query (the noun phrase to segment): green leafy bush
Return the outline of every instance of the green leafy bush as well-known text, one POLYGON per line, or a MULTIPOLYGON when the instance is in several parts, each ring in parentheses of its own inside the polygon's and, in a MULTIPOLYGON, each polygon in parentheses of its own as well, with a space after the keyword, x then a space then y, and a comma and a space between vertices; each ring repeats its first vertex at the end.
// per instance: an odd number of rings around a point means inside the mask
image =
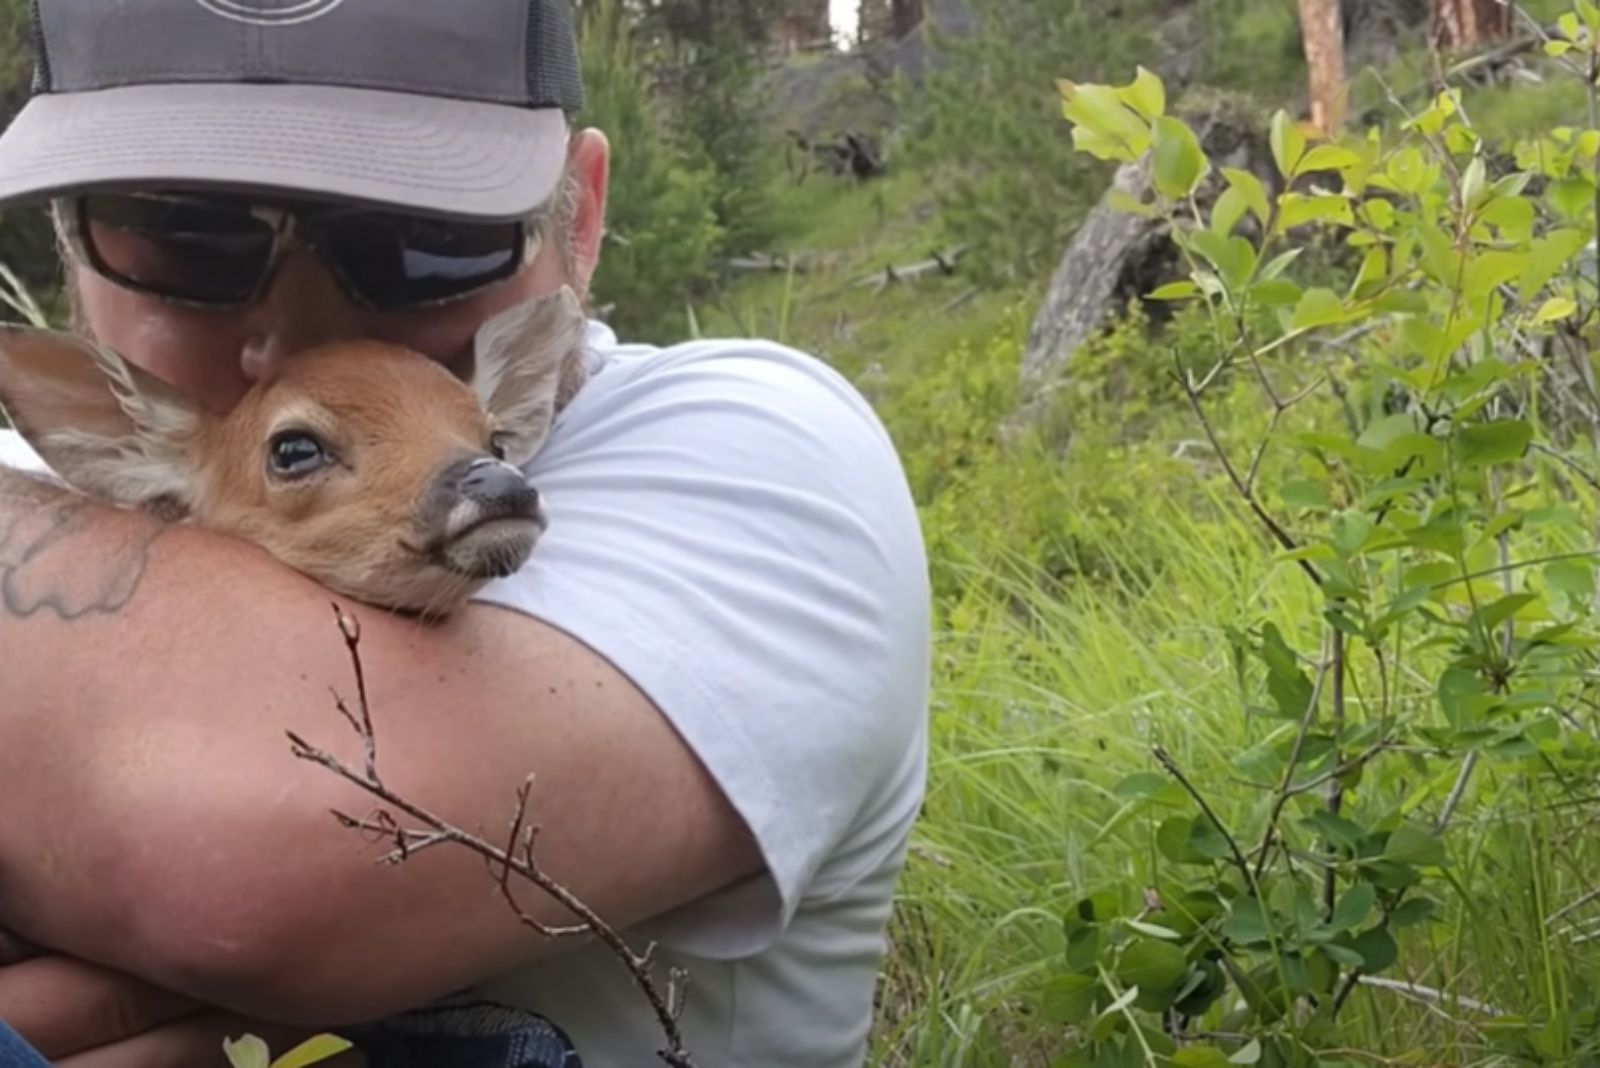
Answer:
MULTIPOLYGON (((1578 859, 1554 860, 1538 839, 1590 826, 1594 802, 1582 794, 1600 768, 1595 710, 1595 507, 1600 410, 1591 345, 1600 315, 1592 258, 1600 129, 1529 130, 1511 145, 1487 144, 1449 91, 1394 129, 1325 141, 1279 112, 1269 131, 1282 188, 1267 188, 1246 172, 1222 171, 1226 191, 1210 206, 1194 197, 1211 167, 1191 129, 1168 113, 1163 82, 1143 69, 1129 85, 1061 84, 1076 149, 1103 161, 1149 158, 1157 195, 1123 209, 1161 215, 1189 270, 1151 295, 1190 305, 1211 327, 1210 360, 1177 359, 1165 369, 1214 465, 1194 481, 1226 480, 1240 519, 1275 549, 1276 582, 1300 587, 1224 630, 1247 744, 1226 755, 1150 746, 1147 768, 1104 785, 1121 804, 1117 819, 1149 828, 1139 883, 1102 877, 1060 914, 1060 951, 1037 991, 1036 1011, 1061 1030, 1063 1051, 1051 1064, 1360 1064, 1344 1029, 1375 1010, 1359 1003, 1374 981, 1427 964, 1497 903, 1463 873, 1485 865, 1534 875, 1540 919, 1554 921, 1553 896, 1588 886, 1578 859), (1298 275, 1301 244, 1312 231, 1337 238, 1360 266, 1338 286, 1298 275), (1239 390, 1255 395, 1257 419, 1238 419, 1239 390)), ((1600 1041, 1589 988, 1552 956, 1581 949, 1541 936, 1545 991, 1522 1016, 1421 988, 1477 1022, 1471 1040, 1510 1060, 1592 1064, 1600 1041)), ((1600 10, 1582 0, 1547 50, 1582 71, 1600 50, 1600 10)), ((1372 1055, 1412 1053, 1366 1031, 1372 1055)), ((1504 977, 1486 973, 1468 980, 1493 991, 1504 977)))

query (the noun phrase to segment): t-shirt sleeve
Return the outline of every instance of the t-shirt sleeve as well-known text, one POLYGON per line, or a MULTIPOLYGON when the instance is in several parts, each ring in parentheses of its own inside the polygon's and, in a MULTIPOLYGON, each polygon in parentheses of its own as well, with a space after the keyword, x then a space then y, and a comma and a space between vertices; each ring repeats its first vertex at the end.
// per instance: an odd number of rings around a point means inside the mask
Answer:
POLYGON ((916 514, 893 444, 864 401, 825 364, 780 346, 723 342, 680 347, 601 372, 573 401, 529 473, 545 500, 551 524, 523 571, 485 587, 478 599, 526 612, 576 637, 625 673, 674 725, 749 825, 766 860, 765 875, 649 924, 651 936, 682 952, 731 958, 760 951, 778 935, 805 898, 842 892, 899 848, 921 798, 929 642, 927 567, 916 514))

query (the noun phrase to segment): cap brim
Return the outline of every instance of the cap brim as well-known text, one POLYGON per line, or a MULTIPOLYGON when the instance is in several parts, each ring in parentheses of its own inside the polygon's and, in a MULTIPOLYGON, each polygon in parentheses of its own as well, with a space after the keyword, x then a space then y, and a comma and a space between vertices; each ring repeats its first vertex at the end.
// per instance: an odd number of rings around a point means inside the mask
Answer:
POLYGON ((208 83, 148 85, 33 97, 0 138, 0 203, 99 189, 160 186, 272 192, 333 197, 380 206, 451 216, 511 219, 546 203, 559 183, 566 159, 568 127, 564 112, 374 90, 325 86, 208 83))

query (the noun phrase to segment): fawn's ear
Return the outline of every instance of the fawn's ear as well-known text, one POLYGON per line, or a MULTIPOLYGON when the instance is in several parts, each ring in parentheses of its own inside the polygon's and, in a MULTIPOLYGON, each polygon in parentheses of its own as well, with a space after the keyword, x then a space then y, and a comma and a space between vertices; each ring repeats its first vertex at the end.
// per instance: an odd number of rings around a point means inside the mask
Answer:
POLYGON ((169 386, 102 346, 68 333, 0 324, 0 405, 14 427, 58 476, 88 495, 119 504, 138 505, 160 499, 168 505, 188 503, 194 481, 185 446, 202 422, 199 410, 169 386))
POLYGON ((509 436, 505 459, 519 466, 533 456, 543 443, 554 419, 557 395, 566 365, 581 343, 586 320, 576 294, 564 285, 558 292, 512 307, 486 322, 476 334, 473 386, 483 407, 496 422, 501 433, 509 436))

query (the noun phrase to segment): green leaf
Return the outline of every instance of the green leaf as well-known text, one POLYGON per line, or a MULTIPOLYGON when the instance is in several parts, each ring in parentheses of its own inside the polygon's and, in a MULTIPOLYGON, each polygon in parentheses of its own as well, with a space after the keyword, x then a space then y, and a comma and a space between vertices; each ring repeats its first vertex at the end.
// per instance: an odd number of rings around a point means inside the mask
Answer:
POLYGON ((1152 121, 1163 115, 1165 106, 1165 95, 1163 82, 1158 76, 1141 65, 1136 68, 1136 77, 1131 84, 1118 90, 1119 97, 1143 117, 1152 121))
POLYGON ((1468 164, 1462 176, 1461 198, 1463 203, 1469 210, 1476 207, 1479 200, 1486 193, 1487 179, 1486 169, 1482 157, 1474 157, 1468 164))
POLYGON ((1360 511, 1352 510, 1342 512, 1333 520, 1332 543, 1342 556, 1349 557, 1357 554, 1368 541, 1375 529, 1372 519, 1360 511))
POLYGON ((353 1044, 349 1041, 331 1034, 320 1034, 308 1039, 284 1054, 272 1062, 271 1068, 303 1068, 324 1061, 353 1048, 353 1044))
POLYGON ((1262 1058, 1262 1049, 1259 1039, 1253 1038, 1227 1059, 1230 1064, 1245 1066, 1256 1065, 1262 1058))
POLYGON ((1043 995, 1043 1015, 1048 1022, 1058 1025, 1071 1025, 1081 1023, 1093 1017, 1096 998, 1100 990, 1100 985, 1096 977, 1080 974, 1067 974, 1054 977, 1046 984, 1043 995))
POLYGON ((1174 200, 1187 197, 1193 190, 1203 172, 1205 157, 1197 138, 1191 129, 1179 119, 1163 115, 1153 124, 1154 144, 1152 176, 1157 189, 1165 196, 1174 200))
POLYGON ((1390 835, 1385 845, 1383 857, 1395 862, 1419 866, 1444 866, 1447 862, 1447 855, 1442 841, 1436 835, 1406 823, 1395 829, 1390 835))
POLYGON ((1472 617, 1479 625, 1486 629, 1493 629, 1512 617, 1523 608, 1539 599, 1538 594, 1526 593, 1517 593, 1498 598, 1494 601, 1479 608, 1472 617))
POLYGON ((1170 1059, 1172 1064, 1178 1068, 1229 1068, 1230 1061, 1223 1052, 1212 1047, 1187 1046, 1175 1053, 1170 1059))
POLYGON ((1594 561, 1573 559, 1554 561, 1541 568, 1544 581, 1549 587, 1571 597, 1586 600, 1595 594, 1594 561))
POLYGON ((1297 480, 1285 484, 1280 490, 1279 495, 1284 504, 1291 508, 1325 511, 1332 507, 1323 487, 1318 483, 1308 480, 1297 480))
POLYGON ((1168 283, 1157 288, 1148 295, 1150 299, 1163 301, 1189 299, 1199 295, 1200 289, 1193 281, 1183 280, 1168 283))
POLYGON ((1248 211, 1248 202, 1246 197, 1237 187, 1230 187, 1222 192, 1213 207, 1210 228, 1213 233, 1225 236, 1231 233, 1239 220, 1248 211))
POLYGON ((1436 687, 1436 692, 1441 708, 1451 725, 1459 729, 1478 720, 1486 708, 1490 706, 1495 698, 1486 691, 1483 681, 1475 673, 1453 665, 1441 672, 1436 687))
POLYGON ((1543 303, 1535 314, 1533 320, 1535 324, 1545 324, 1569 317, 1577 311, 1577 304, 1568 297, 1559 296, 1550 298, 1543 303))
POLYGON ((1484 221, 1498 228, 1506 239, 1519 241, 1531 238, 1537 212, 1533 202, 1522 196, 1509 195, 1499 197, 1488 204, 1479 215, 1484 221))
POLYGON ((1305 149, 1306 140, 1297 123, 1282 109, 1274 113, 1271 121, 1269 140, 1272 155, 1280 173, 1286 178, 1292 177, 1305 149))
POLYGON ((1302 157, 1297 169, 1300 175, 1317 171, 1339 170, 1361 163, 1361 157, 1347 147, 1330 144, 1324 144, 1313 148, 1302 157))
POLYGON ((1159 213, 1155 207, 1142 201, 1132 194, 1122 189, 1113 188, 1107 191, 1104 198, 1108 207, 1123 213, 1153 219, 1158 217, 1159 213))
POLYGON ((1368 931, 1355 938, 1352 947, 1362 958, 1361 970, 1367 974, 1378 974, 1393 965, 1398 956, 1398 948, 1393 937, 1386 929, 1379 927, 1368 931))
POLYGON ((1544 43, 1543 48, 1546 54, 1552 57, 1559 57, 1565 55, 1573 47, 1571 43, 1567 41, 1551 40, 1544 43))
POLYGON ((1290 264, 1301 255, 1304 250, 1301 246, 1277 255, 1263 267, 1261 274, 1262 280, 1269 280, 1277 278, 1287 269, 1290 264))
POLYGON ((1289 280, 1278 278, 1259 281, 1252 286, 1249 291, 1252 297, 1261 305, 1271 307, 1291 306, 1297 304, 1301 298, 1302 292, 1299 286, 1289 280))
POLYGON ((269 1050, 265 1041, 253 1034, 247 1034, 237 1040, 223 1039, 224 1052, 233 1068, 269 1068, 269 1050))
POLYGON ((1572 228, 1553 231, 1533 241, 1519 279, 1518 292, 1521 302, 1530 303, 1552 277, 1587 243, 1591 234, 1583 229, 1572 228))
POLYGON ((1328 812, 1322 808, 1312 812, 1307 818, 1307 822, 1312 825, 1332 843, 1353 851, 1367 833, 1363 828, 1349 820, 1328 812))
POLYGON ((1235 901, 1221 927, 1221 934, 1242 946, 1247 946, 1266 943, 1269 939, 1270 919, 1261 902, 1253 897, 1246 897, 1235 901))
POLYGON ((1523 420, 1504 419, 1484 424, 1468 426, 1459 431, 1455 439, 1459 449, 1460 461, 1464 467, 1473 468, 1512 462, 1522 457, 1532 439, 1533 431, 1532 425, 1523 420))
POLYGON ((1431 919, 1437 908, 1437 903, 1431 899, 1423 897, 1414 897, 1405 901, 1391 912, 1389 918, 1390 926, 1397 929, 1424 923, 1431 919))
POLYGON ((1077 84, 1061 80, 1057 83, 1063 97, 1063 116, 1075 124, 1074 132, 1075 140, 1081 129, 1093 135, 1096 147, 1102 150, 1111 149, 1113 154, 1101 158, 1115 158, 1130 162, 1136 160, 1150 144, 1150 132, 1145 120, 1122 102, 1114 89, 1105 85, 1077 84))
POLYGON ((1174 863, 1193 863, 1197 862, 1190 852, 1189 844, 1195 822, 1193 818, 1185 816, 1172 816, 1162 822, 1158 827, 1156 835, 1156 843, 1158 851, 1174 863))
POLYGON ((1241 169, 1223 167, 1221 173, 1231 189, 1239 192, 1250 210, 1254 213, 1263 226, 1268 225, 1270 214, 1270 206, 1264 186, 1253 173, 1241 169))
POLYGON ((1364 959, 1361 954, 1350 948, 1334 943, 1328 943, 1319 948, 1334 962, 1343 966, 1353 968, 1359 968, 1364 964, 1364 959))
POLYGON ((1305 291, 1291 318, 1291 328, 1296 330, 1309 329, 1319 326, 1342 322, 1348 317, 1343 302, 1337 294, 1330 289, 1317 287, 1305 291))
POLYGON ((1337 222, 1351 227, 1355 224, 1348 199, 1338 194, 1324 194, 1308 195, 1296 193, 1285 193, 1279 199, 1280 209, 1274 232, 1283 233, 1296 227, 1315 222, 1337 222))
POLYGON ((1152 938, 1169 941, 1180 941, 1184 936, 1173 929, 1155 924, 1126 918, 1123 922, 1128 928, 1152 938))
POLYGON ((1575 220, 1583 218, 1588 208, 1593 204, 1595 192, 1594 182, 1580 175, 1572 175, 1560 181, 1554 182, 1548 187, 1547 195, 1553 207, 1564 216, 1575 220))
POLYGON ((1361 925, 1371 913, 1376 901, 1376 889, 1370 882, 1360 882, 1348 889, 1339 899, 1329 923, 1332 928, 1338 931, 1350 930, 1361 925))
POLYGON ((1386 200, 1376 197, 1363 202, 1359 210, 1360 214, 1375 228, 1381 231, 1389 231, 1394 225, 1396 217, 1393 206, 1386 200))
POLYGON ((1099 958, 1101 943, 1100 927, 1090 925, 1076 928, 1068 934, 1065 952, 1065 958, 1068 968, 1078 972, 1084 972, 1094 968, 1099 958))
POLYGON ((1127 986, 1136 986, 1146 993, 1174 990, 1187 971, 1187 959, 1182 949, 1164 942, 1151 940, 1140 940, 1129 945, 1118 960, 1115 973, 1119 981, 1127 986))

